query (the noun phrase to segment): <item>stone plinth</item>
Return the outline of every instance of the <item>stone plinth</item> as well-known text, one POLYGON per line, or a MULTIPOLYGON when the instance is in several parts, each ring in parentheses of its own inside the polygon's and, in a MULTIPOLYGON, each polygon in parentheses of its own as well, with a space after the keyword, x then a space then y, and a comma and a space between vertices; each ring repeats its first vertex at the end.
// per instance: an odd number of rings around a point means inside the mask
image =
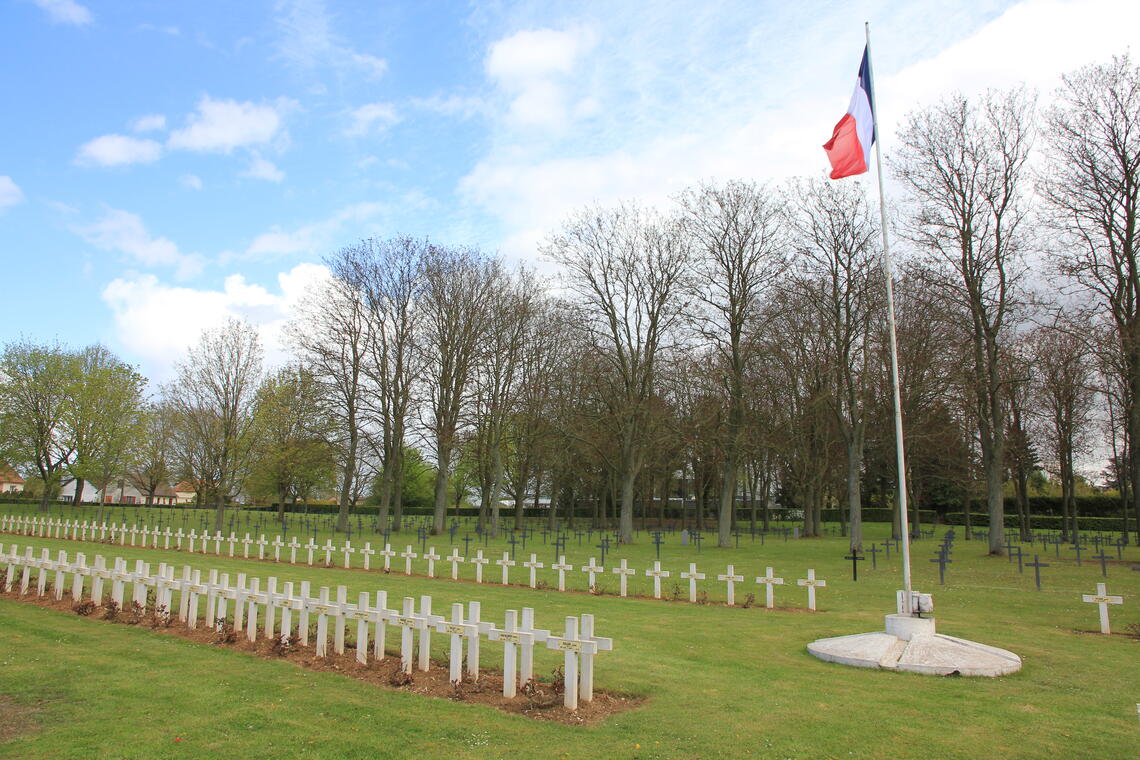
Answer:
POLYGON ((1018 656, 1006 650, 936 633, 934 619, 900 614, 885 615, 885 631, 821 639, 808 645, 808 651, 819 659, 856 667, 879 668, 931 675, 1000 676, 1020 671, 1021 661, 1018 656))

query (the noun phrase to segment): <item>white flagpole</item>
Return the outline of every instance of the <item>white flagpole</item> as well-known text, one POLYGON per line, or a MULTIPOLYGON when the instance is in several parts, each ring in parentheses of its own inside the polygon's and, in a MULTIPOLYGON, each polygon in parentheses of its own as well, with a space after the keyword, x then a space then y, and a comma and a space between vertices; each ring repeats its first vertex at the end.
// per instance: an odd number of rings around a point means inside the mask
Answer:
POLYGON ((888 225, 881 160, 881 143, 878 118, 876 114, 878 102, 874 92, 874 77, 871 62, 869 21, 865 25, 867 44, 868 70, 868 82, 872 107, 872 114, 875 119, 875 155, 880 201, 881 228, 883 244, 883 267, 886 283, 887 309, 891 363, 891 373, 894 403, 896 447, 898 474, 898 504, 902 537, 903 582, 907 601, 907 614, 913 614, 911 598, 912 587, 907 506, 906 472, 898 362, 893 291, 893 269, 888 236, 888 225))

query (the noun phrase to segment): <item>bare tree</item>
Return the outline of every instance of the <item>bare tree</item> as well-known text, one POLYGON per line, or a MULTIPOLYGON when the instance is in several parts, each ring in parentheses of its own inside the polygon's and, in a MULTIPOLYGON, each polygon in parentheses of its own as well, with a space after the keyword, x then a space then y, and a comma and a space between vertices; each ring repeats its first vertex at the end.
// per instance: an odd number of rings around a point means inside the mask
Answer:
POLYGON ((343 531, 347 528, 349 511, 356 501, 362 446, 362 400, 365 379, 364 370, 368 349, 368 310, 362 295, 345 271, 349 260, 356 255, 356 248, 348 247, 331 256, 326 263, 334 275, 306 294, 288 328, 288 334, 303 365, 310 371, 322 390, 324 412, 335 424, 331 440, 337 448, 339 462, 337 531, 343 531))
POLYGON ((394 528, 398 530, 402 523, 403 491, 405 476, 405 453, 407 424, 413 399, 412 389, 422 370, 422 354, 416 351, 417 328, 420 311, 415 307, 422 285, 422 270, 425 253, 431 247, 427 241, 408 237, 395 237, 384 241, 368 240, 343 251, 335 262, 336 275, 360 292, 366 306, 367 338, 365 342, 367 357, 363 370, 369 381, 367 413, 379 430, 378 452, 381 465, 379 502, 381 525, 388 526, 391 513, 394 528))
POLYGON ((448 491, 448 478, 463 416, 469 405, 470 382, 482 353, 491 320, 491 303, 502 275, 501 262, 487 257, 476 249, 432 245, 425 252, 423 263, 423 288, 420 302, 423 338, 419 347, 423 363, 425 384, 431 396, 428 425, 433 437, 437 466, 432 534, 441 534, 444 529, 448 491))
POLYGON ((1037 328, 1031 336, 1032 354, 1037 373, 1036 394, 1045 426, 1050 458, 1062 485, 1062 536, 1067 539, 1070 533, 1077 540, 1078 522, 1075 497, 1076 472, 1074 464, 1075 457, 1087 451, 1088 437, 1094 403, 1094 394, 1092 389, 1093 367, 1088 345, 1083 336, 1071 326, 1037 328))
POLYGON ((1113 326, 1124 380, 1128 387, 1124 412, 1128 434, 1125 447, 1130 457, 1130 485, 1134 513, 1140 516, 1140 402, 1140 277, 1140 68, 1125 54, 1105 64, 1089 66, 1064 77, 1056 105, 1046 113, 1048 160, 1040 185, 1051 212, 1050 219, 1062 238, 1062 250, 1054 257, 1059 270, 1100 301, 1100 317, 1113 326))
POLYGON ((970 318, 962 330, 971 349, 972 382, 975 387, 983 465, 987 480, 990 554, 1003 554, 1004 533, 1004 393, 1001 365, 1002 344, 1012 325, 1023 240, 1025 167, 1032 136, 1033 98, 1022 90, 988 93, 976 103, 956 94, 927 109, 909 115, 899 136, 900 148, 891 166, 908 191, 911 213, 906 222, 906 235, 928 256, 938 276, 929 281, 932 291, 959 305, 970 318))
POLYGON ((489 519, 490 536, 497 537, 500 527, 500 497, 504 476, 504 461, 509 419, 517 410, 517 402, 521 387, 521 366, 524 360, 523 351, 534 316, 535 297, 539 287, 533 274, 524 270, 513 277, 500 277, 490 296, 488 306, 488 327, 481 359, 475 374, 474 431, 473 443, 478 461, 477 472, 480 490, 480 524, 489 519))
POLYGON ((826 353, 824 359, 832 374, 829 402, 845 446, 847 465, 846 480, 847 506, 850 523, 850 547, 855 554, 862 550, 862 519, 861 480, 865 442, 867 395, 872 386, 872 341, 877 314, 881 314, 882 286, 878 271, 879 252, 875 242, 879 231, 863 190, 858 185, 817 182, 795 184, 793 196, 795 210, 791 218, 796 232, 796 250, 799 255, 796 282, 821 325, 825 326, 825 339, 820 346, 826 353))
POLYGON ((745 380, 746 369, 754 358, 757 345, 751 338, 756 332, 762 305, 776 280, 787 268, 787 241, 781 214, 783 201, 769 189, 742 182, 730 182, 722 186, 706 185, 685 192, 680 199, 685 230, 694 248, 697 277, 693 278, 696 296, 704 306, 696 315, 699 334, 713 349, 720 369, 727 401, 722 441, 723 461, 718 518, 718 547, 729 547, 735 507, 747 406, 745 380))
POLYGON ((198 344, 188 350, 186 359, 178 364, 176 379, 166 388, 166 396, 177 415, 184 468, 194 474, 200 492, 205 487, 215 504, 215 530, 222 530, 225 505, 240 493, 248 470, 254 441, 251 432, 256 391, 261 378, 262 350, 257 331, 252 325, 230 318, 222 327, 204 330, 198 344))
POLYGON ((577 296, 581 325, 606 368, 604 381, 609 387, 606 397, 612 405, 619 454, 617 459, 620 502, 619 540, 623 543, 632 543, 634 486, 646 458, 645 432, 651 411, 658 357, 687 306, 681 295, 689 273, 690 253, 680 224, 631 206, 620 206, 614 209, 586 209, 571 217, 546 245, 545 252, 565 269, 566 287, 577 296))

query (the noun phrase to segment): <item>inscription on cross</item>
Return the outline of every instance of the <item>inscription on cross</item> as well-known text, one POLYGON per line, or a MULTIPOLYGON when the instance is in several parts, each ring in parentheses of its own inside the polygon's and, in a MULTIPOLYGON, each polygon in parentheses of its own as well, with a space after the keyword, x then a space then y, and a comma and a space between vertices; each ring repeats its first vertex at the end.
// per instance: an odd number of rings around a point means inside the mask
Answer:
POLYGON ((726 594, 728 606, 735 606, 734 587, 736 583, 744 581, 744 577, 735 573, 734 565, 728 565, 726 573, 718 575, 717 580, 727 583, 727 590, 726 594))
POLYGON ((645 575, 653 578, 654 599, 661 599, 661 582, 662 578, 668 578, 672 574, 668 571, 662 570, 660 566, 660 561, 655 561, 653 568, 645 571, 645 575))
POLYGON ((537 570, 543 568, 544 564, 536 560, 536 555, 532 552, 528 561, 523 562, 523 566, 529 570, 529 584, 530 588, 535 588, 537 580, 536 575, 537 570))
POLYGON ((689 601, 694 604, 697 600, 696 581, 706 579, 706 574, 697 571, 696 563, 689 563, 689 571, 681 571, 680 577, 689 581, 689 601))
POLYGON ((808 609, 812 611, 816 611, 816 587, 826 587, 826 581, 821 579, 816 579, 814 569, 808 569, 806 579, 797 579, 797 585, 806 587, 808 591, 808 609))
POLYGON ((1099 607, 1099 613, 1101 633, 1110 635, 1111 631, 1109 622, 1108 605, 1118 605, 1123 604, 1123 597, 1107 595, 1105 583, 1097 583, 1097 592, 1093 595, 1086 594, 1081 596, 1084 603, 1096 603, 1099 607))
POLYGON ((634 575, 637 571, 627 566, 627 559, 622 558, 619 567, 613 568, 612 572, 619 575, 619 593, 621 597, 626 597, 627 593, 628 577, 634 575))

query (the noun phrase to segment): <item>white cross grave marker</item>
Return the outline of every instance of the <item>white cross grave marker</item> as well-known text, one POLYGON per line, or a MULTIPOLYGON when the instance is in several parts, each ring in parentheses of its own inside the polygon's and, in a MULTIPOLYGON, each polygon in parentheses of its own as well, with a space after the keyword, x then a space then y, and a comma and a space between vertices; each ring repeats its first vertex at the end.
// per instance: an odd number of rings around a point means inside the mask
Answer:
POLYGON ((478 631, 475 626, 465 623, 463 616, 463 605, 459 603, 453 603, 450 622, 440 622, 435 625, 438 632, 450 635, 449 662, 449 681, 454 684, 461 682, 462 672, 462 657, 463 639, 478 631))
POLYGON ((440 559, 440 556, 435 552, 434 547, 429 547, 428 552, 424 554, 424 558, 428 561, 428 578, 435 578, 434 571, 435 562, 440 559))
POLYGON ((573 566, 566 563, 564 555, 559 555, 559 562, 552 565, 552 569, 557 570, 559 574, 558 579, 558 591, 565 591, 565 573, 574 570, 573 566))
POLYGON ((695 563, 690 563, 688 571, 681 571, 680 578, 689 580, 689 602, 694 603, 697 601, 696 580, 705 580, 706 574, 698 572, 695 563))
POLYGON ((412 560, 419 556, 413 551, 413 547, 408 544, 405 551, 399 555, 405 560, 405 575, 412 575, 412 560))
POLYGON ((652 576, 654 585, 654 599, 661 599, 661 578, 667 578, 672 574, 668 571, 665 571, 660 568, 660 561, 655 561, 652 569, 645 571, 646 576, 652 576))
POLYGON ((458 563, 465 561, 465 557, 458 555, 458 547, 453 547, 451 554, 446 559, 451 565, 451 576, 452 580, 457 580, 457 575, 458 571, 457 569, 458 563))
POLYGON ((814 568, 807 571, 808 579, 797 579, 797 585, 807 587, 808 591, 808 609, 812 611, 816 611, 816 587, 826 587, 826 580, 816 580, 814 568))
POLYGON ((735 574, 734 566, 730 564, 727 568, 726 574, 718 575, 718 580, 727 583, 727 606, 734 606, 735 602, 734 591, 734 587, 735 583, 744 581, 744 576, 735 574))
POLYGON ((544 567, 543 563, 536 560, 536 556, 533 552, 530 556, 529 561, 523 562, 523 566, 529 569, 529 585, 531 589, 536 588, 536 570, 544 567))
POLYGON ((785 582, 783 578, 774 577, 772 567, 766 567, 766 575, 755 578, 757 583, 764 584, 766 595, 766 607, 771 610, 774 605, 774 585, 781 585, 785 582))
POLYGON ((627 567, 627 560, 623 558, 620 562, 620 567, 613 568, 612 572, 619 575, 619 593, 621 597, 627 597, 627 585, 628 577, 636 574, 635 570, 627 567))
POLYGON ((476 565, 476 583, 482 583, 483 566, 489 563, 490 559, 483 557, 483 550, 479 549, 475 558, 470 561, 476 565))
POLYGON ((384 559, 383 569, 385 573, 390 572, 390 567, 391 559, 396 556, 396 552, 392 550, 390 544, 386 543, 384 549, 377 554, 381 555, 384 559))
POLYGON ((509 585, 509 568, 516 565, 515 561, 511 560, 508 552, 503 552, 502 559, 496 560, 496 564, 500 565, 502 569, 502 585, 509 585))
POLYGON ((596 591, 596 584, 595 580, 596 574, 605 572, 603 567, 597 565, 594 557, 591 557, 589 563, 581 568, 581 571, 587 573, 588 579, 588 590, 592 592, 596 591))
POLYGON ((1109 619, 1108 606, 1110 604, 1118 605, 1123 604, 1123 597, 1119 596, 1110 596, 1106 594, 1106 583, 1097 583, 1097 591, 1095 595, 1086 594, 1081 596, 1084 603, 1096 603, 1099 607, 1100 626, 1102 634, 1111 634, 1109 619))

